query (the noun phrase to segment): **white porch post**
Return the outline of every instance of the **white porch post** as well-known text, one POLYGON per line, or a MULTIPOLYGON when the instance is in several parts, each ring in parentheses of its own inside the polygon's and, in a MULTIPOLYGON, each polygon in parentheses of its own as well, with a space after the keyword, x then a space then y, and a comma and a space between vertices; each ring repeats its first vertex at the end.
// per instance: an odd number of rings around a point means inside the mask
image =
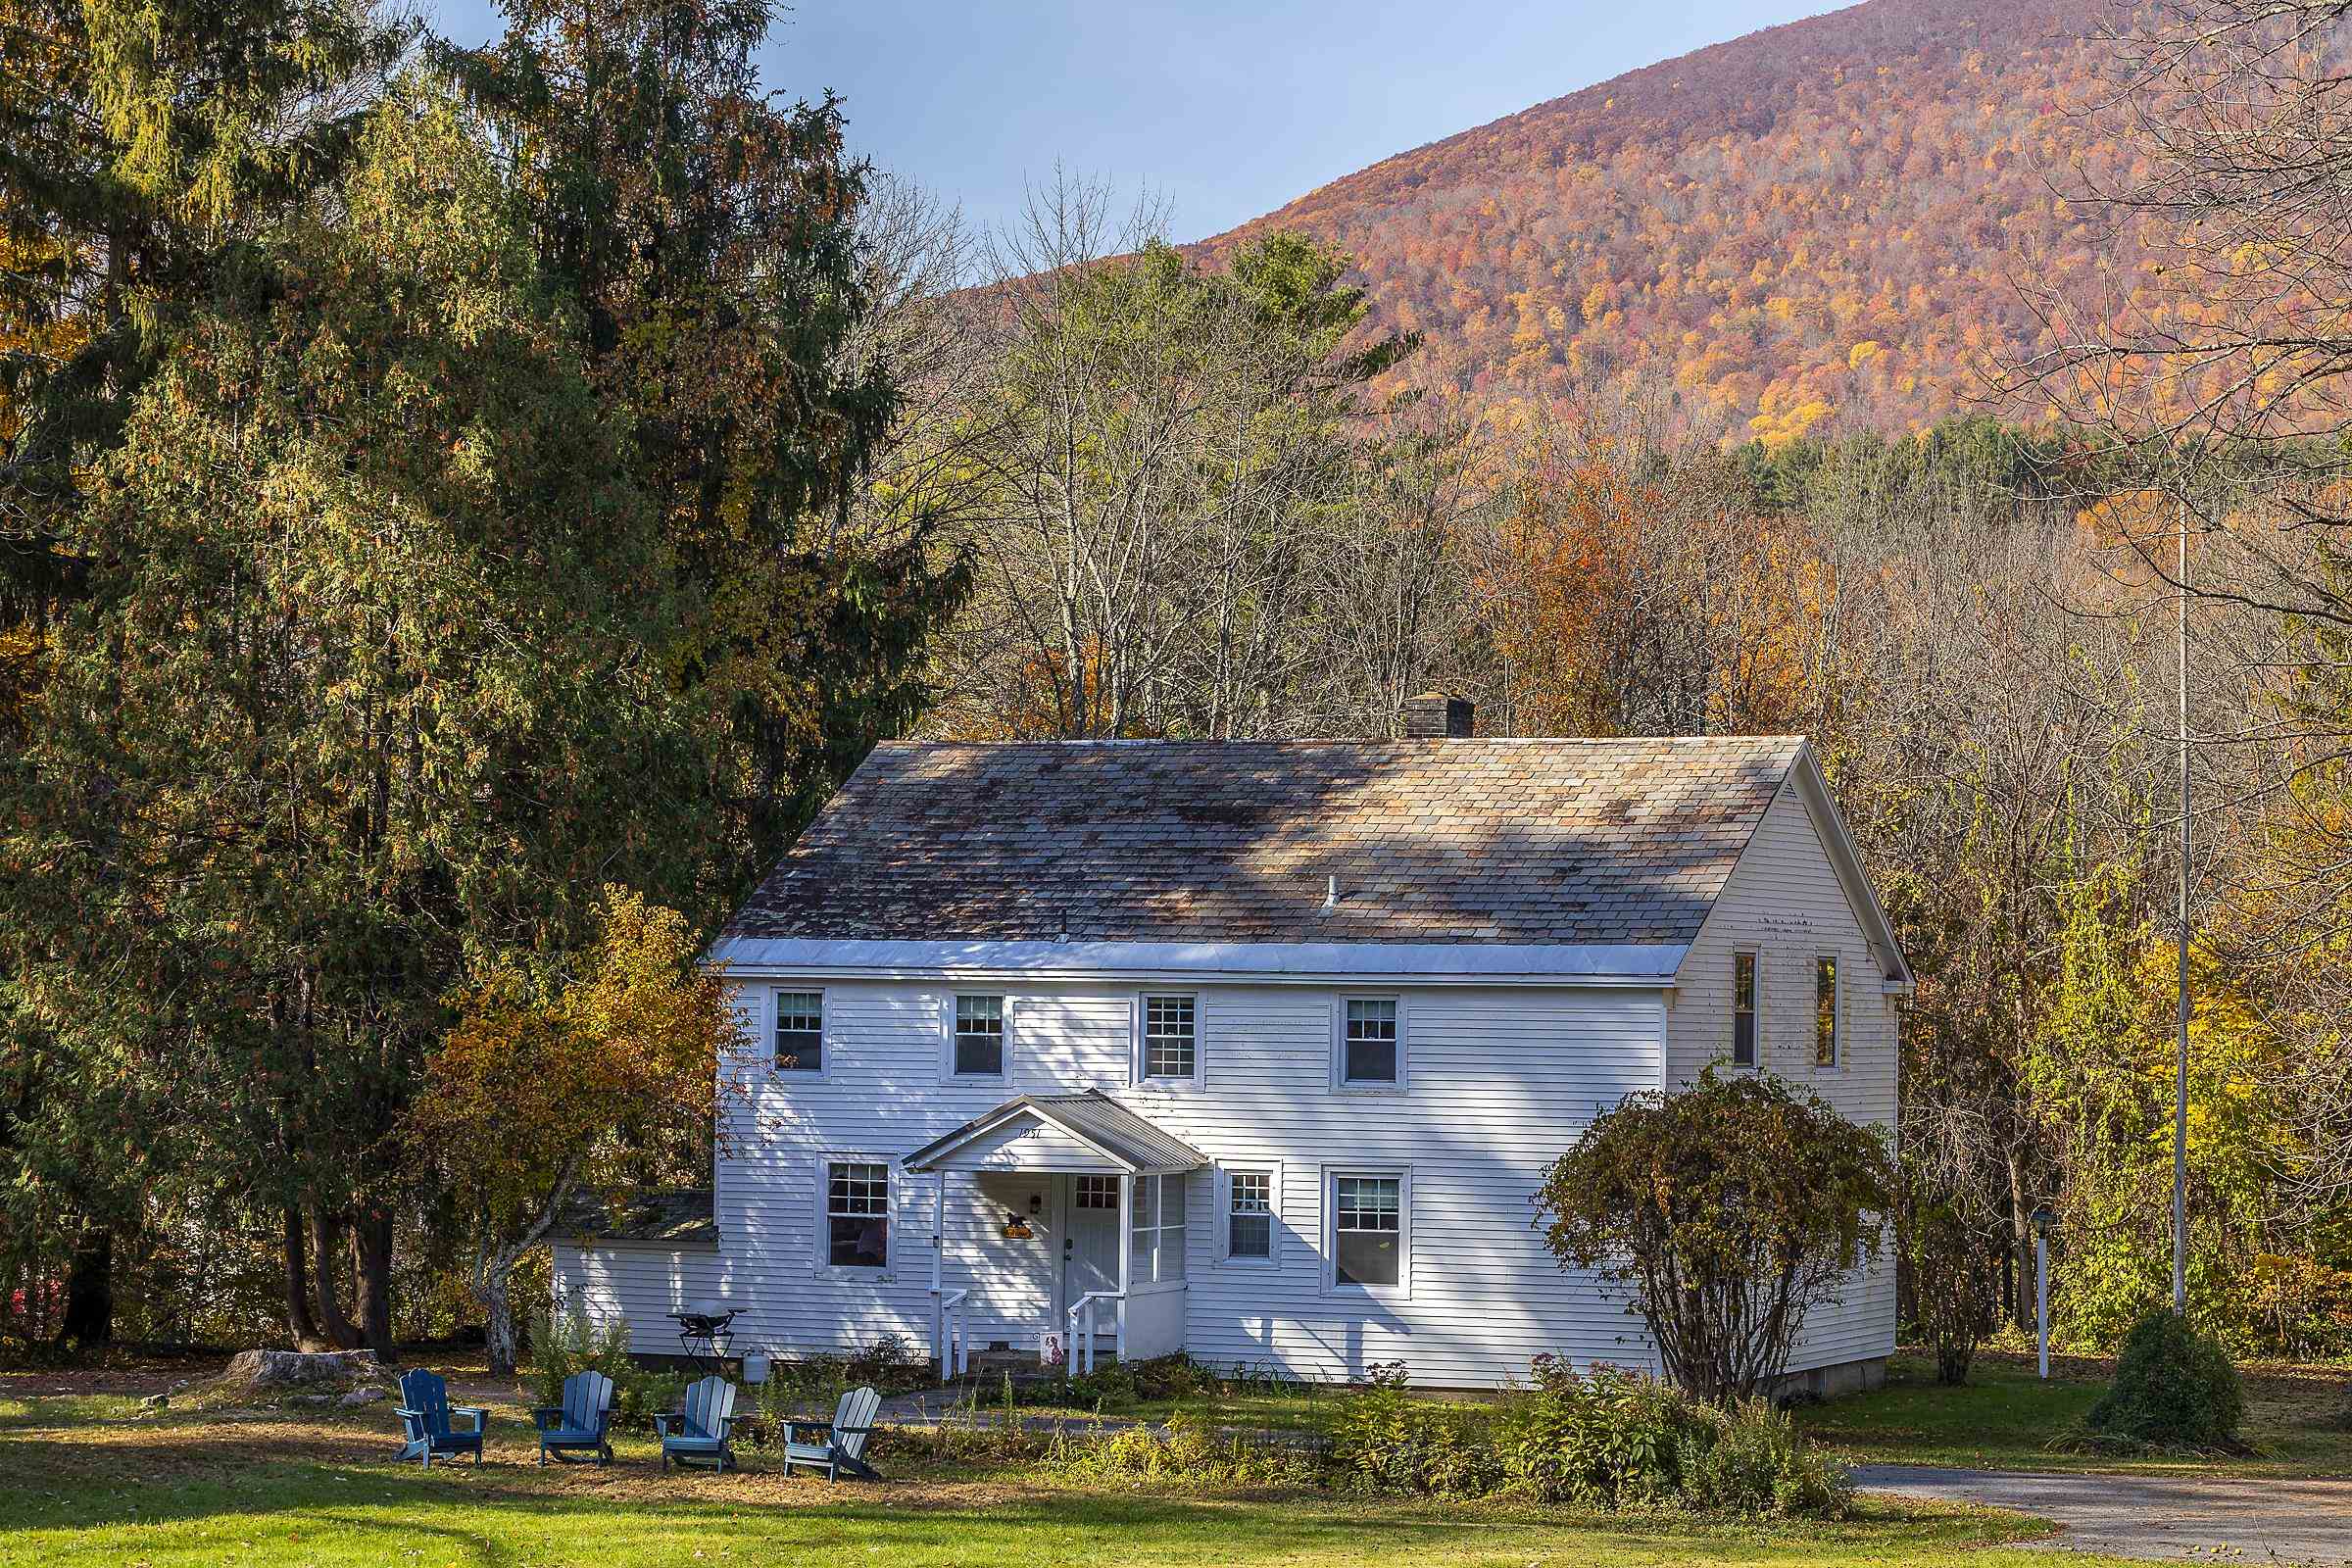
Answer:
POLYGON ((1132 1280, 1134 1219, 1137 1178, 1132 1174, 1123 1174, 1119 1177, 1122 1196, 1119 1241, 1119 1297, 1115 1303, 1114 1360, 1124 1361, 1127 1357, 1126 1323, 1128 1300, 1132 1280))
POLYGON ((946 1333, 946 1316, 944 1302, 944 1196, 946 1173, 944 1167, 934 1170, 934 1209, 931 1294, 933 1304, 935 1355, 939 1363, 942 1384, 953 1383, 955 1375, 946 1333))

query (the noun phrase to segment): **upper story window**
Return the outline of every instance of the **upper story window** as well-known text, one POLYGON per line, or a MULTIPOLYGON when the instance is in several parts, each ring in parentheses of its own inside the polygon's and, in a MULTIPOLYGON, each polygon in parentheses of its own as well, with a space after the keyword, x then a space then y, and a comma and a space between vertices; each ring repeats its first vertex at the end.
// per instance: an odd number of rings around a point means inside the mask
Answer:
POLYGON ((959 995, 955 998, 953 1071, 957 1076, 1002 1076, 1004 1071, 1004 998, 991 995, 959 995))
POLYGON ((887 1266, 889 1216, 889 1167, 883 1163, 827 1162, 826 1169, 827 1262, 834 1266, 881 1269, 887 1266))
POLYGON ((1345 1001, 1338 1078, 1342 1086, 1394 1086, 1401 1082, 1403 1046, 1399 1003, 1394 998, 1351 998, 1345 1001))
POLYGON ((1734 954, 1732 1062, 1738 1067, 1755 1067, 1758 1062, 1758 956, 1750 951, 1734 954))
POLYGON ((1132 1283, 1137 1285, 1183 1280, 1186 1276, 1187 1203, 1185 1176, 1181 1174, 1136 1177, 1130 1261, 1132 1283))
POLYGON ((1815 1004, 1816 1066, 1835 1067, 1838 1061, 1838 959, 1826 955, 1816 958, 1816 999, 1815 1004))
POLYGON ((819 991, 778 991, 774 997, 774 1068, 778 1071, 821 1071, 823 1067, 823 997, 819 991))
POLYGON ((1236 1170, 1228 1173, 1227 1233, 1226 1256, 1238 1260, 1269 1260, 1272 1255, 1273 1228, 1273 1172, 1266 1170, 1236 1170))
POLYGON ((1195 1080, 1200 1070, 1197 999, 1190 996, 1146 996, 1143 1003, 1140 1077, 1145 1080, 1195 1080))
POLYGON ((1403 1285, 1406 1241, 1405 1183, 1400 1173, 1333 1173, 1329 1183, 1331 1284, 1344 1287, 1394 1288, 1403 1285))

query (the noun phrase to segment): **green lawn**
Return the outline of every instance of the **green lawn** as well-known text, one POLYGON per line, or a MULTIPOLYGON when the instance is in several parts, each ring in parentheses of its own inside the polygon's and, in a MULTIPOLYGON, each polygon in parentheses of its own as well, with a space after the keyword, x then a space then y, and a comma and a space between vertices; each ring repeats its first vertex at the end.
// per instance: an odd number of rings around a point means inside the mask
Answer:
POLYGON ((2091 1358, 2055 1358, 2051 1382, 2040 1382, 2032 1355, 1986 1352, 1979 1356, 1968 1385, 1954 1390, 1934 1383, 1932 1361, 1911 1354, 1895 1358, 1886 1388, 1797 1411, 1798 1423, 1855 1463, 1903 1463, 2008 1469, 2171 1472, 2256 1476, 2352 1476, 2352 1370, 2257 1363, 2241 1369, 2249 1399, 2244 1437, 2259 1452, 2246 1460, 2127 1459, 2069 1451, 2050 1440, 2080 1421, 2104 1387, 2113 1363, 2091 1358))
MULTIPOLYGON (((1975 1511, 1878 1508, 1839 1526, 1776 1526, 1568 1516, 1518 1506, 1359 1501, 1323 1495, 1216 1494, 1081 1488, 1017 1468, 993 1471, 883 1456, 893 1480, 874 1488, 776 1476, 755 1457, 748 1474, 660 1476, 649 1441, 627 1438, 612 1471, 533 1467, 526 1427, 510 1408, 494 1419, 490 1465, 421 1470, 390 1463, 394 1428, 387 1415, 235 1418, 177 1415, 0 1433, 0 1565, 213 1565, 412 1564, 424 1568, 512 1568, 591 1561, 618 1568, 810 1560, 901 1564, 1282 1564, 1289 1568, 1358 1563, 1409 1565, 1893 1563, 2022 1568, 2047 1558, 2002 1544, 2041 1534, 2034 1522, 1975 1511)), ((33 1415, 71 1416, 66 1401, 34 1400, 33 1415)))

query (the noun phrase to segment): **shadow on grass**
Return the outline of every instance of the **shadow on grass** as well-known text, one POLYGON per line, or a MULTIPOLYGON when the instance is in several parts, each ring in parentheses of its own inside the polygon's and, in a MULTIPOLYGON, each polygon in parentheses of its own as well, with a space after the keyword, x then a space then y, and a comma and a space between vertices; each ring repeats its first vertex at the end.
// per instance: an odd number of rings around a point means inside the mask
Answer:
POLYGON ((371 1456, 294 1455, 212 1441, 192 1459, 189 1443, 113 1441, 38 1456, 0 1441, 0 1535, 29 1561, 217 1560, 225 1547, 255 1546, 259 1563, 417 1561, 501 1567, 557 1560, 634 1565, 730 1557, 753 1562, 809 1550, 888 1562, 1357 1561, 1367 1553, 1414 1561, 1494 1560, 1492 1554, 1573 1539, 1578 1560, 1755 1558, 1767 1543, 1884 1551, 1975 1545, 2018 1536, 2018 1529, 1981 1519, 1888 1508, 1844 1526, 1781 1526, 1684 1519, 1570 1516, 1523 1506, 1357 1499, 1321 1494, 1239 1495, 1100 1491, 1013 1476, 933 1471, 877 1486, 839 1486, 755 1471, 730 1477, 661 1478, 645 1463, 559 1473, 517 1463, 422 1471, 371 1456))

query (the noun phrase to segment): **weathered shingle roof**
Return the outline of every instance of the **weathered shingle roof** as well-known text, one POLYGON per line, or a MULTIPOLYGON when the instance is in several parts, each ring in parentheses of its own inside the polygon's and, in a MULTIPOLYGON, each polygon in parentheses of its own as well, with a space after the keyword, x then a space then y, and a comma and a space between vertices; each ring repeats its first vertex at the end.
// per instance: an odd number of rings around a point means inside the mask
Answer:
POLYGON ((1799 738, 1214 743, 890 743, 876 748, 728 927, 726 938, 979 939, 1132 942, 1639 944, 1690 942, 1803 746, 1799 738), (1324 909, 1329 877, 1338 878, 1338 906, 1324 909))
POLYGON ((630 1194, 614 1208, 593 1194, 577 1195, 562 1213, 556 1229, 560 1238, 665 1244, 674 1246, 714 1245, 718 1239, 711 1189, 646 1189, 630 1194))

